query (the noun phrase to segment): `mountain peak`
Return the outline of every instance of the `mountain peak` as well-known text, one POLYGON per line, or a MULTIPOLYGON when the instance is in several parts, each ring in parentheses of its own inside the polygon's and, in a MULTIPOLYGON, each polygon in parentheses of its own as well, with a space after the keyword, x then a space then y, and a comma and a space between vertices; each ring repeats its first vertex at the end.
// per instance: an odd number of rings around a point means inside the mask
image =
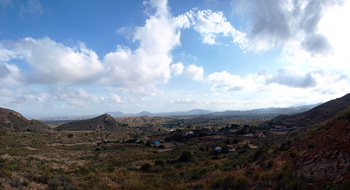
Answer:
POLYGON ((121 124, 117 121, 109 114, 108 115, 107 113, 100 116, 91 119, 83 120, 78 120, 74 121, 64 124, 61 125, 56 128, 57 130, 76 131, 99 131, 120 132, 126 130, 127 128, 126 126, 121 124))

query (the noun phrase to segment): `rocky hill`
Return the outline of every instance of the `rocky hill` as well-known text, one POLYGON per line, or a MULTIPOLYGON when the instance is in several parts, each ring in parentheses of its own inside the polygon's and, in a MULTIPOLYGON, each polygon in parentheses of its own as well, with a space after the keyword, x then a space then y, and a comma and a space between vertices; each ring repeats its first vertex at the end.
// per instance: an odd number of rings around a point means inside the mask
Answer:
POLYGON ((40 121, 34 120, 29 120, 24 117, 19 113, 15 111, 3 108, 0 108, 0 132, 20 132, 24 131, 33 132, 45 132, 51 130, 51 128, 45 124, 41 123, 40 121))
POLYGON ((293 115, 281 115, 269 121, 268 123, 273 124, 292 125, 296 125, 301 127, 308 126, 321 123, 333 118, 338 115, 347 111, 350 110, 350 94, 348 94, 344 96, 343 97, 332 100, 318 106, 308 111, 301 113, 293 115))
POLYGON ((120 123, 114 119, 111 115, 107 114, 103 114, 103 115, 90 119, 84 120, 78 120, 63 124, 55 128, 56 130, 77 131, 98 131, 117 132, 125 132, 129 130, 130 130, 128 125, 120 123))
POLYGON ((295 165, 298 172, 306 177, 322 182, 333 185, 345 184, 350 182, 350 110, 334 119, 330 122, 314 131, 309 133, 306 137, 292 145, 290 150, 284 155, 285 157, 280 159, 288 160, 295 165))

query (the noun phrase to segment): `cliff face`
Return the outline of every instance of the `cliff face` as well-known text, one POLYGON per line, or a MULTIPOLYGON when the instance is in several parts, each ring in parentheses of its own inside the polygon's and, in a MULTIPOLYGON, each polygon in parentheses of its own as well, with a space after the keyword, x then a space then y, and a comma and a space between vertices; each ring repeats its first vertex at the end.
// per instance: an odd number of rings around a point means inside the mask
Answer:
POLYGON ((74 121, 69 123, 63 124, 57 127, 56 130, 77 131, 98 131, 117 132, 124 132, 130 129, 129 128, 126 124, 122 124, 115 120, 111 115, 107 114, 103 114, 103 115, 91 119, 74 121))
POLYGON ((19 113, 12 110, 7 109, 3 108, 0 108, 0 132, 20 132, 24 131, 35 132, 45 132, 51 130, 51 128, 45 124, 41 123, 40 121, 34 120, 29 120, 24 117, 19 113))

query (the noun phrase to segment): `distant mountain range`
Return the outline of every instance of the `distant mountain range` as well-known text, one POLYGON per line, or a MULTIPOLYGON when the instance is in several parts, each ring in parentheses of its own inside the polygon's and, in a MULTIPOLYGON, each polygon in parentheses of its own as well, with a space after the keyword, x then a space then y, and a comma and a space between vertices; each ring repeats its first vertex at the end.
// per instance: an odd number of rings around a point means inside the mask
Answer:
MULTIPOLYGON (((248 110, 244 111, 234 110, 228 110, 221 112, 215 112, 208 110, 199 109, 195 109, 187 111, 153 113, 147 111, 143 111, 139 113, 133 114, 128 113, 124 113, 120 111, 114 112, 109 112, 105 113, 108 114, 115 118, 126 117, 138 117, 142 116, 157 117, 176 117, 197 116, 201 116, 213 118, 230 118, 234 117, 241 118, 272 118, 276 117, 280 115, 290 115, 300 113, 306 111, 315 107, 320 104, 316 104, 314 105, 310 105, 294 107, 280 108, 267 108, 248 110)), ((48 118, 44 118, 40 119, 41 121, 54 120, 78 120, 87 119, 99 116, 99 114, 93 114, 95 115, 78 116, 56 117, 48 118)))
POLYGON ((300 113, 309 110, 320 104, 316 104, 314 105, 309 105, 296 107, 282 108, 270 108, 256 109, 244 111, 234 110, 228 110, 221 112, 213 112, 209 110, 195 109, 184 112, 175 112, 153 113, 145 111, 136 114, 125 114, 121 112, 107 112, 114 117, 136 117, 140 116, 159 117, 165 117, 196 116, 219 117, 249 117, 247 118, 256 117, 263 117, 272 118, 282 114, 286 115, 290 115, 300 113))
POLYGON ((171 112, 157 113, 153 113, 145 111, 135 114, 125 114, 119 111, 120 112, 109 112, 107 113, 111 115, 114 117, 136 117, 141 116, 158 117, 177 116, 188 116, 201 115, 213 113, 212 111, 199 109, 195 109, 184 112, 171 112))

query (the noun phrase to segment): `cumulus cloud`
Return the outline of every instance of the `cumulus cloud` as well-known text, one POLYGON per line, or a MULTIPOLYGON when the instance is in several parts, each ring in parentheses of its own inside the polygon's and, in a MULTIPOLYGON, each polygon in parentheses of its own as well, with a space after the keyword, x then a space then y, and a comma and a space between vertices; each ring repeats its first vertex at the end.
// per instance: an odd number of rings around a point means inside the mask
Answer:
POLYGON ((16 57, 18 56, 17 53, 7 48, 6 48, 4 44, 0 43, 0 62, 7 62, 11 60, 12 59, 18 58, 16 57))
POLYGON ((187 77, 193 79, 191 80, 199 81, 203 80, 204 71, 203 67, 199 67, 195 65, 189 65, 185 70, 183 74, 187 77))
POLYGON ((20 77, 20 71, 16 65, 10 64, 0 64, 0 89, 3 88, 9 88, 19 84, 20 77))
POLYGON ((103 96, 99 96, 89 93, 84 89, 80 87, 54 87, 50 88, 50 93, 53 101, 65 101, 69 102, 70 105, 75 106, 85 106, 92 103, 96 104, 101 103, 105 100, 103 96))
POLYGON ((116 94, 112 94, 114 93, 110 94, 110 99, 111 97, 112 102, 117 103, 122 103, 122 101, 120 97, 116 94))
POLYGON ((131 48, 119 46, 115 52, 108 53, 103 59, 107 69, 110 71, 106 79, 110 84, 124 88, 142 88, 147 85, 151 86, 160 83, 165 83, 171 78, 171 72, 170 65, 172 62, 170 51, 180 44, 180 28, 186 24, 182 17, 176 18, 171 17, 168 8, 166 0, 153 0, 144 2, 152 8, 155 9, 155 14, 150 16, 146 21, 145 25, 141 27, 136 27, 136 29, 132 40, 139 43, 139 47, 135 50, 129 49, 131 48))
POLYGON ((248 75, 247 77, 243 78, 237 75, 233 75, 226 71, 221 71, 223 72, 216 72, 211 74, 206 78, 206 82, 212 84, 212 90, 221 89, 223 89, 227 91, 254 91, 258 90, 261 82, 261 76, 259 75, 248 75))
POLYGON ((5 89, 0 89, 0 106, 20 106, 29 103, 42 103, 46 101, 47 101, 48 97, 47 93, 39 92, 26 88, 21 88, 13 89, 3 88, 5 89))
POLYGON ((55 83, 60 82, 73 83, 80 83, 93 82, 103 69, 103 67, 98 58, 97 54, 92 50, 86 48, 84 44, 81 43, 79 47, 69 47, 55 41, 47 37, 40 39, 27 38, 21 39, 15 43, 14 50, 19 56, 19 58, 23 59, 34 69, 25 74, 25 79, 27 82, 42 83, 55 83))
POLYGON ((295 69, 289 68, 281 68, 283 69, 279 69, 275 75, 269 76, 266 79, 266 84, 276 83, 278 84, 296 88, 309 88, 317 86, 317 82, 313 75, 316 72, 309 72, 305 74, 304 74, 300 72, 295 69))
POLYGON ((327 7, 339 4, 343 1, 339 0, 328 1, 308 0, 287 1, 281 0, 255 0, 251 1, 237 0, 234 3, 234 8, 239 14, 243 15, 247 14, 250 22, 247 26, 249 40, 254 44, 256 49, 268 49, 274 47, 282 47, 291 40, 295 40, 302 44, 302 47, 308 52, 312 54, 321 54, 332 49, 327 39, 324 35, 319 33, 318 28, 319 23, 327 7))
POLYGON ((172 64, 171 67, 171 72, 176 76, 181 75, 183 73, 184 67, 183 63, 179 62, 175 64, 172 64))
POLYGON ((202 42, 213 45, 218 43, 215 38, 219 35, 232 38, 232 42, 239 45, 241 49, 246 49, 248 46, 248 42, 246 38, 246 34, 235 29, 222 13, 223 12, 214 12, 210 9, 206 10, 200 10, 194 9, 182 15, 188 19, 190 25, 195 31, 199 32, 202 38, 202 42))

